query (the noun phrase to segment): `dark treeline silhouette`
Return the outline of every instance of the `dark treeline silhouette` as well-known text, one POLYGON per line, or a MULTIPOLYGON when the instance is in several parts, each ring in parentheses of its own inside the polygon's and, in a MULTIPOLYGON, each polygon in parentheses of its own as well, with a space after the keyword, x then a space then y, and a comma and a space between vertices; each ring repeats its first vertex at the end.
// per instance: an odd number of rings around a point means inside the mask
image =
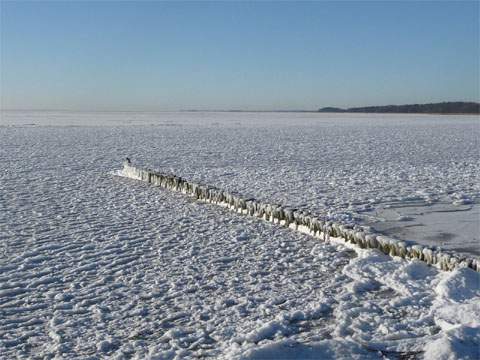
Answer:
POLYGON ((320 112, 341 112, 364 113, 419 113, 452 114, 480 114, 480 103, 472 102, 443 102, 439 103, 420 104, 398 105, 375 106, 361 107, 356 107, 345 109, 330 107, 325 107, 318 110, 320 112))

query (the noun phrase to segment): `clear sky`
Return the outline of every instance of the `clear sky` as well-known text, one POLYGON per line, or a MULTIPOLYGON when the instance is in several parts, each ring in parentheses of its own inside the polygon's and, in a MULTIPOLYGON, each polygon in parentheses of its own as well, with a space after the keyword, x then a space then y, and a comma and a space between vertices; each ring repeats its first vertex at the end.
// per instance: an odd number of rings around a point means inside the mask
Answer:
POLYGON ((7 109, 137 110, 214 109, 315 109, 325 106, 352 106, 415 103, 460 100, 479 101, 479 2, 238 2, 24 2, 1 2, 1 108, 7 109))

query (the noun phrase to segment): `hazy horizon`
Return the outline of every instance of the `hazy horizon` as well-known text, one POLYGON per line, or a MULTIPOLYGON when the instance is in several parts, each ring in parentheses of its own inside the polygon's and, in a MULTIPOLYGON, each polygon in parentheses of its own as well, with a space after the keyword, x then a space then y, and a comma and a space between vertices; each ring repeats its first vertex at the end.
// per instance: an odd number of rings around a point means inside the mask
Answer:
POLYGON ((0 109, 5 110, 125 111, 184 111, 188 110, 221 111, 229 110, 262 111, 316 110, 322 107, 349 107, 461 101, 479 101, 479 2, 364 2, 238 3, 108 2, 1 2, 1 22, 0 109))
MULTIPOLYGON (((121 109, 103 109, 99 110, 85 109, 76 109, 46 108, 42 109, 28 108, 0 108, 0 111, 9 112, 7 111, 16 112, 14 111, 39 112, 145 112, 149 113, 162 112, 319 112, 320 109, 326 107, 330 107, 328 104, 314 109, 213 109, 215 108, 209 109, 208 108, 202 109, 178 109, 164 110, 160 109, 156 110, 147 110, 135 109, 131 110, 121 109)), ((384 106, 415 105, 413 104, 368 104, 358 107, 380 107, 384 106)), ((478 101, 465 101, 459 100, 457 101, 453 100, 447 102, 474 102, 478 103, 478 101)), ((349 108, 341 108, 345 110, 349 108)), ((421 104, 427 104, 426 102, 421 104)), ((441 101, 437 103, 444 102, 441 101)))

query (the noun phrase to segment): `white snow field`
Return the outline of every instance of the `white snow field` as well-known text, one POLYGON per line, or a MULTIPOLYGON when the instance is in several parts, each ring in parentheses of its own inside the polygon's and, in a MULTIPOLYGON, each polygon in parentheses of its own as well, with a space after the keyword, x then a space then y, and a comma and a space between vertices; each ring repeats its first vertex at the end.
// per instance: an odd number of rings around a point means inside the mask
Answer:
POLYGON ((480 342, 480 274, 464 267, 448 273, 419 262, 390 257, 379 252, 329 243, 169 191, 144 183, 111 175, 127 156, 146 166, 152 166, 201 182, 264 200, 305 208, 339 221, 371 224, 394 233, 393 226, 410 239, 478 255, 478 212, 479 190, 479 119, 473 116, 348 115, 281 113, 126 113, 2 112, 0 126, 0 358, 111 358, 340 359, 478 359, 480 342), (422 239, 415 238, 415 227, 421 228, 422 239))

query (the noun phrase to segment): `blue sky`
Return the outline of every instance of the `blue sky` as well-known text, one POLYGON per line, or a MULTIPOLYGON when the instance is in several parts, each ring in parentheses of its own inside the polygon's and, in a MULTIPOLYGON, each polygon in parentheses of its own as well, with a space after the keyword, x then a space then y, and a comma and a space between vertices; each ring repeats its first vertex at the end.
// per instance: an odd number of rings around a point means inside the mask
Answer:
POLYGON ((1 1, 1 107, 21 109, 122 110, 225 109, 315 109, 325 106, 352 106, 464 100, 479 100, 479 2, 164 2, 9 2, 1 1))

